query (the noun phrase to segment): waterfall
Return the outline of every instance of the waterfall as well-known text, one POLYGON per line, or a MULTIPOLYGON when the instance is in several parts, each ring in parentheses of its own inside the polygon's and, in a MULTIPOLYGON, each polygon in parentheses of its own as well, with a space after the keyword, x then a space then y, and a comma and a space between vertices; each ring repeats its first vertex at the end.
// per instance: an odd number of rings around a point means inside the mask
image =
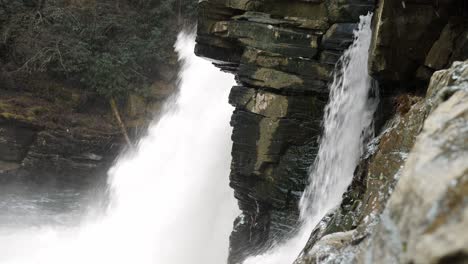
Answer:
POLYGON ((235 83, 233 76, 219 71, 209 62, 194 55, 194 35, 180 34, 175 48, 183 65, 180 75, 179 94, 167 103, 160 119, 150 126, 148 133, 139 143, 135 151, 124 155, 109 171, 110 204, 105 214, 74 227, 34 227, 0 233, 0 264, 81 264, 85 263, 96 264, 112 263, 117 264, 185 264, 190 263, 217 264, 226 262, 233 220, 238 213, 238 208, 229 185, 230 156, 232 143, 230 137, 232 131, 229 122, 233 109, 228 103, 229 90, 235 83))
POLYGON ((274 247, 264 254, 248 258, 243 264, 282 264, 293 263, 296 258, 304 247, 313 229, 324 216, 341 202, 342 195, 353 179, 353 173, 363 152, 364 140, 373 133, 372 126, 373 117, 377 104, 376 99, 368 98, 372 87, 372 81, 368 74, 367 62, 371 36, 370 24, 372 15, 361 16, 359 27, 354 34, 355 39, 352 45, 346 50, 338 63, 334 73, 333 81, 330 86, 330 98, 325 110, 323 134, 321 140, 317 158, 311 170, 309 178, 310 183, 303 194, 300 202, 301 218, 301 225, 298 232, 291 238, 285 242, 274 247))

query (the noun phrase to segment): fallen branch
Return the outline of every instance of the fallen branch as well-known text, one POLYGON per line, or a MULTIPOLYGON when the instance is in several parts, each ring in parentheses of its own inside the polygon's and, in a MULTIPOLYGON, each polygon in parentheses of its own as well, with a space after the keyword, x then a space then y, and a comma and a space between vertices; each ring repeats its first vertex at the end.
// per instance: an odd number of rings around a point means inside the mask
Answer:
POLYGON ((117 105, 114 98, 112 98, 109 100, 111 108, 119 126, 124 137, 130 149, 133 149, 133 145, 131 142, 126 129, 125 125, 122 120, 118 110, 117 105))

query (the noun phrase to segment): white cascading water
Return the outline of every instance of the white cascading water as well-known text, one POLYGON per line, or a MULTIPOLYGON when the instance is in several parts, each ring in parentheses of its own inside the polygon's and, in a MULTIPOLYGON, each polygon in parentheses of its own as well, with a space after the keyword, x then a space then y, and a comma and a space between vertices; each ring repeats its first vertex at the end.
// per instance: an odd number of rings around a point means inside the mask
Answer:
POLYGON ((149 128, 148 135, 140 141, 135 151, 122 157, 109 172, 110 204, 105 215, 89 220, 75 228, 44 227, 6 231, 0 233, 0 264, 102 264, 106 263, 121 264, 185 264, 189 263, 218 264, 226 262, 233 220, 238 214, 238 207, 228 183, 231 146, 231 130, 229 122, 233 109, 228 103, 228 92, 235 83, 233 76, 219 71, 209 62, 193 55, 194 35, 180 34, 175 48, 184 64, 180 76, 180 92, 172 102, 168 102, 161 118, 149 128))
POLYGON ((243 264, 284 264, 293 263, 305 245, 313 229, 324 216, 341 202, 342 196, 352 180, 354 171, 364 150, 364 142, 367 136, 373 133, 372 125, 373 117, 377 104, 376 99, 369 98, 369 94, 372 87, 372 81, 368 74, 367 61, 372 32, 370 26, 372 14, 362 17, 353 43, 343 55, 334 73, 334 79, 330 87, 330 100, 325 110, 324 121, 324 129, 317 158, 311 170, 310 176, 310 184, 306 189, 300 201, 301 217, 301 225, 296 235, 285 242, 274 247, 264 254, 248 258, 243 264))

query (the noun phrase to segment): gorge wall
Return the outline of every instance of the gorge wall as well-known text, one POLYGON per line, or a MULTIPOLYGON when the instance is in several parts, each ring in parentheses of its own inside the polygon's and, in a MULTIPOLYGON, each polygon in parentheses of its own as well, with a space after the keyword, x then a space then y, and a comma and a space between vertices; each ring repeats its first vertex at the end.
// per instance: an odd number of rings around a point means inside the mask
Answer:
MULTIPOLYGON (((120 152, 128 146, 112 111, 108 100, 102 97, 48 77, 43 80, 38 80, 36 76, 22 77, 17 81, 0 81, 0 181, 8 181, 18 179, 24 179, 42 182, 57 181, 92 183, 106 180, 106 172, 120 152), (22 78, 28 78, 29 82, 25 84, 22 78), (4 85, 9 82, 11 86, 4 85)), ((155 81, 151 88, 151 95, 144 98, 133 93, 117 101, 117 106, 119 113, 132 140, 139 137, 154 117, 162 107, 164 100, 176 91, 174 77, 176 77, 177 66, 173 65, 171 76, 169 80, 160 79, 155 81)))
POLYGON ((36 0, 0 0, 0 101, 0 181, 14 179, 32 179, 45 182, 58 180, 72 181, 106 179, 106 172, 117 155, 126 145, 122 131, 110 106, 110 98, 115 99, 119 114, 131 138, 138 138, 157 114, 168 97, 176 91, 178 66, 177 56, 173 49, 177 35, 185 23, 193 24, 195 1, 179 7, 176 0, 155 1, 67 0, 40 1, 36 0))
MULTIPOLYGON (((369 250, 378 238, 365 243, 374 232, 369 230, 373 223, 386 223, 380 218, 400 174, 405 174, 401 169, 407 159, 418 154, 409 154, 419 133, 429 144, 433 132, 422 129, 427 116, 436 108, 435 99, 441 90, 452 90, 450 81, 440 85, 431 84, 430 92, 425 96, 429 79, 435 71, 449 67, 454 62, 468 58, 467 4, 462 1, 372 1, 356 0, 330 1, 206 0, 200 2, 196 53, 211 60, 223 70, 235 74, 238 85, 231 89, 230 102, 236 108, 231 121, 234 131, 230 181, 242 213, 234 223, 229 263, 241 263, 246 256, 260 252, 282 239, 294 229, 298 216, 298 200, 307 182, 308 170, 316 155, 324 107, 328 98, 327 85, 336 62, 352 41, 352 34, 360 15, 373 11, 373 40, 371 45, 369 66, 373 77, 379 81, 381 102, 376 118, 376 129, 380 134, 373 142, 355 173, 355 178, 344 198, 341 206, 325 218, 315 230, 297 263, 339 263, 350 256, 347 252, 356 252, 359 244, 365 249, 361 255, 362 263, 395 263, 393 259, 379 259, 379 253, 398 258, 404 255, 402 250, 392 255, 389 250, 381 250, 389 244, 379 243, 380 249, 369 250), (373 252, 374 258, 364 258, 368 252, 373 252)), ((434 76, 464 80, 460 75, 467 63, 455 65, 455 69, 434 76)), ((444 116, 446 123, 461 122, 463 127, 455 128, 463 138, 466 134, 466 115, 462 119, 444 116)), ((436 104, 455 105, 447 95, 436 104)), ((465 81, 457 81, 457 89, 467 89, 465 81)), ((465 95, 457 94, 455 101, 462 102, 465 95)), ((435 118, 427 118, 425 127, 429 126, 435 118)), ((402 240, 405 250, 412 242, 402 240)), ((452 132, 446 131, 448 141, 452 132)), ((466 137, 461 142, 466 146, 466 137)), ((417 177, 415 172, 408 177, 417 177)))
POLYGON ((373 1, 294 1, 202 1, 199 6, 199 18, 196 54, 212 59, 221 69, 234 73, 239 84, 231 90, 230 103, 236 107, 231 121, 234 131, 232 137, 233 145, 230 181, 243 214, 236 220, 231 239, 230 263, 239 263, 249 254, 263 250, 292 231, 298 218, 298 201, 307 182, 309 169, 316 155, 324 107, 328 99, 327 85, 330 80, 334 65, 352 40, 360 16, 374 9, 373 1))

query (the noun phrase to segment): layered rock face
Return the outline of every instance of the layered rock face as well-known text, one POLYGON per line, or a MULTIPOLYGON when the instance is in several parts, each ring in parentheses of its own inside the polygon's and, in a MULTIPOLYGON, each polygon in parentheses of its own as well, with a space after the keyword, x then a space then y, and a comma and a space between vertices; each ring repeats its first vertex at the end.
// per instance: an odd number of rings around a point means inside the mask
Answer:
POLYGON ((454 61, 468 58, 466 44, 468 28, 466 17, 468 6, 462 1, 441 1, 436 5, 429 1, 407 1, 403 4, 397 1, 379 1, 374 18, 374 34, 370 52, 370 71, 380 82, 382 97, 380 116, 384 125, 381 133, 372 143, 356 172, 355 177, 339 208, 332 212, 317 226, 297 263, 341 263, 345 261, 352 263, 464 263, 467 259, 466 253, 467 245, 464 236, 448 235, 456 229, 463 234, 466 209, 464 203, 468 194, 464 190, 463 179, 466 175, 466 168, 459 160, 466 160, 466 131, 467 121, 465 117, 466 99, 463 94, 467 87, 466 62, 456 63, 447 71, 433 72, 450 66, 454 61), (432 76, 429 88, 426 81, 432 76))
POLYGON ((0 181, 7 181, 21 179, 33 180, 41 182, 55 181, 81 183, 95 183, 98 178, 105 179, 105 172, 124 145, 119 131, 113 124, 112 116, 104 114, 95 108, 93 113, 78 112, 68 103, 63 101, 52 103, 39 97, 32 95, 12 93, 8 91, 0 90, 3 94, 0 100, 0 181))
POLYGON ((336 62, 352 41, 359 17, 374 9, 373 1, 358 0, 348 1, 238 1, 209 0, 200 2, 196 53, 211 60, 222 69, 235 74, 239 85, 231 89, 230 102, 235 108, 231 121, 234 131, 232 136, 233 144, 230 181, 243 214, 236 220, 231 239, 230 263, 239 263, 248 255, 262 250, 281 239, 294 228, 298 217, 298 201, 308 179, 308 170, 314 160, 317 151, 323 110, 328 98, 327 86, 336 62))
MULTIPOLYGON (((104 98, 49 78, 41 81, 38 75, 23 77, 18 82, 13 78, 2 78, 0 72, 0 181, 8 181, 18 179, 36 180, 42 182, 55 181, 79 183, 93 183, 106 179, 106 172, 116 157, 126 146, 122 132, 110 108, 109 101, 104 98), (30 81, 25 84, 25 79, 30 81)), ((164 100, 175 92, 176 66, 172 65, 172 70, 167 70, 167 77, 158 79, 149 89, 150 93, 146 98, 133 94, 121 99, 117 103, 121 117, 131 138, 137 138, 163 106, 164 100)))
POLYGON ((464 90, 466 63, 456 64, 451 70, 434 74, 429 90, 427 84, 435 71, 449 67, 453 62, 467 59, 468 7, 465 1, 457 0, 434 1, 389 1, 385 0, 375 1, 277 1, 205 0, 200 3, 196 52, 224 70, 235 74, 239 85, 232 89, 230 101, 236 108, 231 123, 234 128, 233 141, 231 183, 243 214, 236 220, 231 239, 230 263, 240 263, 247 255, 260 252, 292 230, 298 218, 297 202, 307 181, 308 169, 315 158, 323 108, 328 98, 327 85, 336 62, 352 40, 352 32, 360 15, 374 10, 373 31, 369 65, 372 75, 380 82, 381 102, 376 118, 378 136, 373 141, 356 171, 354 181, 344 196, 341 206, 324 218, 314 231, 297 263, 340 263, 347 261, 358 263, 424 263, 424 253, 431 263, 457 263, 465 258, 466 241, 449 235, 444 232, 461 227, 464 221, 466 193, 463 181, 466 170, 459 161, 465 159, 464 147, 466 143, 465 94, 453 90, 464 90), (437 188, 421 183, 424 177, 437 178, 437 188), (438 211, 431 221, 425 216, 445 205, 447 212, 438 211), (439 249, 430 252, 436 236, 442 238, 439 249), (433 144, 439 147, 427 148, 435 154, 424 153, 424 148, 433 144), (428 241, 421 248, 416 241, 421 238, 428 241), (400 176, 403 183, 396 185, 400 176), (457 241, 454 246, 446 241, 457 241), (449 163, 436 165, 443 160, 449 163), (452 216, 458 220, 449 220, 452 216))

